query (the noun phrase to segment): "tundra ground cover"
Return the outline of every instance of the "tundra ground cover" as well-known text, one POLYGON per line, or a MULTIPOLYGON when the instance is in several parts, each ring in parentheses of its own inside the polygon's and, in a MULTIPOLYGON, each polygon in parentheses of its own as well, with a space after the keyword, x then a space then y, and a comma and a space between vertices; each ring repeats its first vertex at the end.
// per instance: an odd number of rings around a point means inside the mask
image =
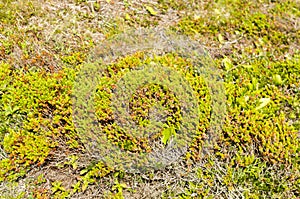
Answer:
MULTIPOLYGON (((300 120, 300 56, 299 51, 300 41, 300 3, 296 1, 241 1, 192 1, 188 0, 172 1, 88 1, 82 0, 70 1, 21 1, 5 0, 0 2, 0 184, 0 198, 284 198, 298 198, 300 194, 300 120), (131 29, 139 27, 157 29, 165 28, 176 34, 183 34, 202 44, 204 49, 209 52, 221 73, 226 93, 227 112, 221 132, 212 149, 204 155, 201 151, 209 126, 211 97, 204 79, 193 80, 192 86, 201 100, 200 106, 202 113, 197 139, 190 145, 189 150, 182 158, 163 169, 151 171, 147 173, 132 173, 111 167, 89 155, 77 132, 72 116, 72 88, 77 75, 87 60, 90 51, 115 35, 131 29)), ((151 149, 148 139, 138 139, 123 132, 114 124, 109 102, 114 83, 126 70, 150 61, 144 58, 143 51, 119 58, 107 71, 107 76, 98 88, 95 101, 97 118, 111 141, 124 150, 138 151, 147 151, 151 149)), ((167 108, 170 124, 176 126, 180 119, 178 102, 172 91, 157 85, 150 85, 137 91, 131 102, 133 118, 140 123, 147 122, 147 112, 155 101, 162 101, 167 108)), ((175 54, 168 54, 151 61, 178 68, 186 66, 186 61, 175 54)), ((162 135, 157 133, 152 140, 158 140, 162 135)))

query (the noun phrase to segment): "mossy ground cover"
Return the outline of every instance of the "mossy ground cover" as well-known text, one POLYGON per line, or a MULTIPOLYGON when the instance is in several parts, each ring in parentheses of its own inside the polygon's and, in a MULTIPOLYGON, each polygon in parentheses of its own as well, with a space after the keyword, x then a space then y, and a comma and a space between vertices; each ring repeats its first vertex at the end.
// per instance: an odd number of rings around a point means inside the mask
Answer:
MULTIPOLYGON (((0 198, 300 198, 300 192, 300 55, 300 4, 296 1, 244 1, 240 0, 208 1, 192 1, 188 0, 170 1, 116 1, 112 0, 100 1, 27 1, 1 0, 0 5, 0 185, 0 198), (225 88, 227 112, 223 122, 222 131, 212 148, 204 154, 201 151, 209 127, 210 97, 206 83, 203 79, 195 77, 192 72, 186 71, 186 75, 199 99, 202 113, 199 124, 197 138, 190 144, 188 152, 180 159, 164 169, 143 173, 132 173, 111 167, 89 155, 77 132, 72 116, 72 90, 76 76, 87 60, 90 51, 115 35, 129 29, 139 27, 159 29, 163 27, 177 34, 183 34, 202 44, 204 49, 210 53, 221 73, 225 88)), ((140 52, 119 58, 108 67, 105 78, 99 84, 95 98, 97 119, 111 141, 124 150, 150 152, 152 142, 162 140, 163 131, 149 139, 133 137, 115 125, 109 102, 115 82, 130 69, 153 61, 168 67, 184 68, 189 62, 175 54, 168 54, 149 60, 140 52)), ((166 107, 168 125, 177 128, 180 118, 178 102, 172 91, 158 85, 149 85, 138 90, 130 102, 133 120, 141 124, 149 122, 147 116, 150 108, 157 100, 166 107)))

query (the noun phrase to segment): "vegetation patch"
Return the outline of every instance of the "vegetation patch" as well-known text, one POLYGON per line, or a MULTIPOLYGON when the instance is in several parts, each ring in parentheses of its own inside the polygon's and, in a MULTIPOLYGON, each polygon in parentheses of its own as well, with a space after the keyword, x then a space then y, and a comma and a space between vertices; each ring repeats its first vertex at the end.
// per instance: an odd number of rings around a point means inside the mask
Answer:
POLYGON ((107 0, 103 1, 37 1, 1 0, 0 5, 0 198, 196 198, 298 198, 300 194, 300 64, 299 46, 300 42, 300 7, 296 1, 258 1, 228 0, 202 2, 186 0, 170 1, 107 0), (190 84, 199 103, 199 123, 196 134, 187 151, 181 158, 165 168, 144 173, 134 173, 112 167, 93 156, 80 138, 73 120, 72 98, 74 81, 88 58, 90 51, 115 35, 132 28, 137 29, 142 27, 158 29, 163 28, 177 34, 182 34, 202 44, 204 49, 212 55, 225 87, 227 111, 220 134, 210 150, 205 150, 205 140, 209 139, 212 101, 207 82, 197 74, 189 60, 172 52, 148 58, 143 51, 122 56, 107 66, 97 85, 94 101, 98 123, 110 142, 122 149, 136 153, 150 153, 157 146, 163 147, 168 144, 179 128, 182 117, 178 96, 170 89, 160 84, 150 84, 139 87, 131 97, 129 103, 131 120, 138 126, 148 126, 152 117, 164 118, 165 126, 160 131, 152 135, 136 137, 125 131, 117 122, 111 106, 112 97, 118 81, 130 71, 144 65, 149 66, 154 63, 179 71, 190 84))

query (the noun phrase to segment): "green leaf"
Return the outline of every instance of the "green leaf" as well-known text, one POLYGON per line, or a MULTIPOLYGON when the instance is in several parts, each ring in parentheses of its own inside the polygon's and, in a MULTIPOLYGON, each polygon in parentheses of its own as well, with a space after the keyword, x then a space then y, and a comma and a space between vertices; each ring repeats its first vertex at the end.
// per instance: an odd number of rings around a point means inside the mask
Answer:
POLYGON ((152 15, 154 16, 158 14, 157 13, 152 7, 148 6, 146 6, 146 10, 152 15))
POLYGON ((52 192, 61 191, 65 191, 65 189, 66 188, 62 187, 62 182, 58 181, 56 181, 52 183, 52 189, 51 187, 52 192))
POLYGON ((125 15, 125 20, 127 20, 127 21, 131 19, 130 15, 127 13, 125 15))
POLYGON ((271 100, 270 98, 261 98, 259 101, 261 104, 257 107, 254 109, 258 110, 266 106, 271 100))
POLYGON ((175 136, 176 134, 175 129, 174 127, 170 127, 168 128, 167 128, 162 131, 162 136, 163 134, 162 139, 162 141, 165 146, 173 134, 175 136))
POLYGON ((281 85, 283 83, 282 79, 280 75, 277 74, 273 76, 273 79, 276 85, 281 85))
POLYGON ((242 67, 248 69, 254 68, 253 67, 253 65, 247 64, 243 64, 242 67))
POLYGON ((80 171, 80 175, 86 174, 88 171, 88 169, 84 169, 80 171))
POLYGON ((220 34, 218 34, 218 39, 221 44, 224 43, 224 39, 222 35, 220 34))
POLYGON ((227 69, 227 71, 230 70, 233 66, 233 65, 231 61, 228 57, 226 57, 222 60, 222 64, 226 71, 227 69))

